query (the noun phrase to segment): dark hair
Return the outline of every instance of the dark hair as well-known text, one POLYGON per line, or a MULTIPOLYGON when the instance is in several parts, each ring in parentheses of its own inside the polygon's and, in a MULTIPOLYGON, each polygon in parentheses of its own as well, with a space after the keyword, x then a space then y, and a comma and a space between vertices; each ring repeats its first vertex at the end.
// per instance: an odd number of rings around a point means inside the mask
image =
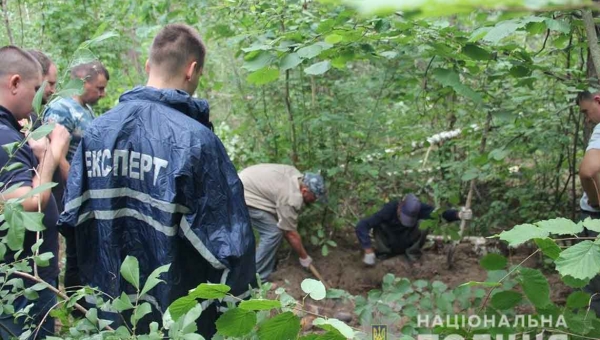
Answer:
POLYGON ((49 71, 50 67, 53 63, 48 56, 43 53, 42 52, 37 50, 32 49, 26 51, 33 56, 40 64, 41 65, 42 73, 43 76, 47 76, 49 71))
POLYGON ((203 67, 206 51, 205 47, 197 31, 190 26, 183 24, 169 24, 162 29, 153 40, 149 55, 149 61, 151 65, 157 65, 161 70, 167 74, 171 74, 175 73, 192 60, 196 61, 198 68, 203 67))
POLYGON ((87 81, 95 80, 99 74, 103 74, 108 82, 110 79, 109 73, 108 71, 101 62, 97 61, 92 61, 92 62, 80 64, 75 66, 71 69, 71 77, 81 79, 87 81))
POLYGON ((40 64, 32 55, 16 46, 10 45, 0 48, 0 71, 0 76, 11 74, 18 74, 24 78, 30 78, 35 76, 35 73, 41 74, 42 68, 40 64))
POLYGON ((584 101, 592 100, 594 95, 590 92, 586 90, 585 90, 578 93, 576 98, 575 101, 577 105, 580 105, 581 102, 584 101))

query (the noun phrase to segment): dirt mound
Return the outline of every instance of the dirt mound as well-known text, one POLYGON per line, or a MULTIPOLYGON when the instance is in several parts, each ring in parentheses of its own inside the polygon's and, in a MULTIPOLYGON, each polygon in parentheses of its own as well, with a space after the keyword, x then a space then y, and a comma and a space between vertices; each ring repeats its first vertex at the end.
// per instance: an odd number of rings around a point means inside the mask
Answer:
MULTIPOLYGON (((487 277, 487 271, 481 267, 480 262, 482 256, 475 251, 473 245, 466 243, 458 245, 455 254, 454 268, 448 269, 446 265, 447 257, 447 246, 438 244, 425 252, 420 260, 416 262, 409 262, 404 255, 378 261, 376 267, 367 267, 362 262, 362 253, 358 245, 346 239, 336 240, 338 247, 333 249, 326 257, 322 256, 317 248, 308 250, 314 260, 314 264, 331 288, 344 290, 353 295, 361 295, 366 296, 367 292, 373 289, 380 289, 385 274, 390 273, 399 278, 406 278, 412 281, 421 279, 431 281, 435 280, 443 282, 451 289, 470 281, 485 281, 487 277)), ((301 267, 295 254, 290 250, 282 250, 280 254, 277 270, 272 274, 271 279, 279 287, 285 288, 286 292, 299 301, 305 296, 299 285, 306 278, 314 278, 312 274, 301 267)), ((572 289, 564 285, 557 274, 549 269, 542 269, 549 281, 551 288, 551 299, 558 304, 563 304, 572 289)), ((331 317, 338 311, 353 312, 353 306, 347 305, 341 305, 337 302, 329 300, 315 302, 309 299, 307 309, 314 308, 313 305, 319 305, 319 314, 331 317)), ((509 266, 519 264, 529 256, 535 250, 524 249, 512 250, 508 253, 509 266)), ((541 257, 533 256, 522 265, 528 267, 541 269, 541 257)))

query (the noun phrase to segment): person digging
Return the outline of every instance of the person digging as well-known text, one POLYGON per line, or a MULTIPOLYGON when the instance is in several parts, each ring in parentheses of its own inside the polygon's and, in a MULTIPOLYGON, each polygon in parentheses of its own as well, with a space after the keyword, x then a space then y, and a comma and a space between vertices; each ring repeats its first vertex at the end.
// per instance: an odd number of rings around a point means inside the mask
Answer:
MULTIPOLYGON (((431 215, 435 208, 419 200, 413 193, 409 193, 401 200, 393 200, 387 203, 376 213, 359 221, 355 229, 356 235, 364 252, 363 261, 367 266, 374 266, 377 258, 387 258, 404 254, 412 262, 420 259, 422 255, 422 249, 427 239, 430 228, 420 229, 419 225, 422 220, 433 219, 431 215), (372 247, 370 233, 373 229, 374 247, 372 247)), ((462 206, 461 210, 449 209, 442 212, 442 218, 448 222, 472 219, 472 210, 462 206)))

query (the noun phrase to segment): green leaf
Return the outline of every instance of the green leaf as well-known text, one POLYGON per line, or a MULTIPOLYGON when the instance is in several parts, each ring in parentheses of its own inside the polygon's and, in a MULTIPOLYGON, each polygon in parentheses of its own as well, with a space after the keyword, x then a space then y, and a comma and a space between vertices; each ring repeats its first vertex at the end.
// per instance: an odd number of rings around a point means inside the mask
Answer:
POLYGON ((68 83, 55 95, 62 98, 69 98, 75 95, 82 95, 84 83, 81 79, 77 78, 75 79, 70 79, 68 83))
POLYGON ((134 307, 130 300, 129 296, 123 292, 122 292, 121 296, 113 301, 113 306, 117 311, 121 312, 126 310, 133 309, 134 307))
POLYGON ((103 33, 102 35, 98 36, 86 41, 85 42, 81 44, 81 48, 86 48, 104 41, 113 38, 121 36, 116 32, 111 31, 109 32, 103 33))
POLYGON ((460 79, 458 74, 452 70, 446 69, 438 68, 433 71, 433 76, 444 86, 448 86, 454 89, 455 92, 470 99, 475 102, 478 103, 482 102, 482 97, 478 93, 474 91, 469 87, 461 83, 460 79))
POLYGON ((550 288, 546 278, 539 270, 527 268, 520 268, 520 282, 524 292, 528 299, 533 303, 536 308, 544 308, 551 304, 550 297, 550 288))
POLYGON ((153 271, 149 276, 140 294, 141 297, 153 288, 160 283, 165 281, 159 279, 160 274, 164 273, 168 271, 170 267, 170 264, 165 265, 161 266, 153 271))
POLYGON ((354 332, 351 327, 350 327, 341 321, 337 319, 328 319, 326 320, 322 318, 316 318, 312 324, 328 331, 332 331, 336 330, 340 332, 342 335, 348 339, 353 339, 355 336, 354 332))
POLYGON ((305 293, 309 294, 312 299, 317 300, 323 300, 326 296, 326 291, 325 287, 322 282, 314 279, 304 279, 301 284, 301 288, 305 293))
POLYGON ((244 62, 242 68, 248 70, 246 71, 253 72, 262 69, 272 64, 276 59, 271 53, 265 51, 261 51, 256 57, 251 60, 244 62))
POLYGON ((592 219, 588 217, 583 222, 583 226, 589 230, 593 231, 598 232, 600 233, 600 219, 592 219))
POLYGON ((131 322, 134 326, 135 325, 146 315, 152 312, 152 310, 151 306, 148 302, 144 302, 144 303, 140 305, 136 308, 134 313, 131 317, 131 322))
POLYGON ((591 297, 588 293, 580 291, 576 291, 569 295, 567 299, 567 307, 575 309, 576 308, 586 308, 589 306, 590 298, 591 297))
POLYGON ((280 70, 283 71, 294 68, 295 67, 302 63, 302 59, 296 54, 298 53, 290 53, 283 57, 280 62, 279 67, 280 70))
POLYGON ((517 29, 521 27, 520 24, 513 22, 509 21, 507 22, 502 22, 498 24, 487 32, 487 33, 483 38, 484 41, 487 41, 493 44, 497 43, 504 38, 505 38, 514 33, 517 29))
POLYGON ((219 299, 225 297, 230 290, 229 286, 222 284, 216 284, 202 283, 190 293, 190 297, 191 296, 195 298, 208 299, 219 299))
POLYGON ((38 186, 34 188, 24 195, 19 198, 24 199, 26 199, 33 196, 41 193, 47 190, 49 190, 57 185, 57 183, 53 182, 49 182, 51 183, 45 183, 38 186))
POLYGON ((337 34, 330 34, 325 38, 325 42, 326 42, 329 44, 334 45, 342 41, 343 39, 343 37, 337 34))
POLYGON ((131 284, 139 291, 139 263, 137 258, 127 255, 120 269, 120 272, 124 279, 131 284))
MULTIPOLYGON (((6 222, 9 226, 9 228, 6 237, 8 247, 13 251, 18 251, 16 250, 22 249, 25 235, 26 229, 22 222, 22 219, 17 219, 9 218, 10 215, 6 215, 7 213, 5 210, 6 222)), ((13 216, 17 214, 12 214, 13 216)))
POLYGON ((45 80, 44 80, 34 97, 32 104, 33 109, 36 114, 39 115, 41 111, 42 102, 44 91, 47 85, 47 81, 45 80))
POLYGON ((17 148, 19 146, 20 142, 17 141, 17 142, 10 143, 1 145, 2 149, 9 155, 13 154, 13 153, 17 148))
POLYGON ((10 165, 6 166, 3 171, 6 172, 10 172, 20 168, 24 166, 24 164, 20 162, 16 161, 13 161, 10 165))
POLYGON ((27 139, 39 140, 45 137, 50 134, 53 130, 56 124, 52 123, 47 123, 49 124, 44 124, 40 126, 40 127, 36 129, 28 135, 27 139))
POLYGON ((575 235, 581 233, 583 230, 583 224, 577 224, 570 220, 565 218, 556 218, 556 219, 541 221, 536 223, 541 229, 546 231, 551 234, 564 235, 575 235))
POLYGON ((257 299, 253 299, 251 300, 247 300, 243 301, 239 304, 239 308, 243 309, 259 311, 257 310, 270 310, 276 308, 281 308, 281 302, 277 300, 257 299))
POLYGON ((557 271, 563 276, 567 276, 568 275, 574 278, 583 280, 590 279, 600 273, 600 246, 589 240, 585 240, 562 251, 555 263, 557 271))
POLYGON ((569 23, 567 21, 563 20, 557 20, 549 18, 548 18, 544 20, 544 21, 548 29, 552 31, 557 31, 566 34, 570 33, 571 28, 569 23))
POLYGON ((177 320, 178 319, 187 313, 198 304, 195 298, 190 296, 186 296, 179 298, 172 303, 168 308, 169 311, 173 320, 177 320))
POLYGON ((484 269, 489 270, 500 270, 505 268, 507 264, 507 259, 503 256, 498 254, 492 253, 490 253, 485 256, 484 256, 480 262, 480 264, 484 269))
POLYGON ((567 275, 562 277, 563 282, 568 286, 574 288, 582 288, 586 286, 589 283, 590 279, 583 280, 579 279, 576 279, 572 277, 567 275))
POLYGON ((279 70, 274 68, 264 68, 259 70, 248 75, 247 80, 249 82, 256 85, 263 85, 274 81, 278 79, 280 74, 279 70))
POLYGON ((34 232, 40 232, 46 230, 45 226, 43 224, 44 213, 20 211, 16 213, 22 216, 20 218, 23 224, 27 230, 34 232))
POLYGON ((462 53, 474 60, 490 60, 491 58, 491 54, 486 50, 474 44, 467 43, 462 49, 462 53))
POLYGON ((497 148, 499 149, 495 149, 490 152, 488 157, 493 159, 499 161, 503 159, 510 154, 511 150, 509 150, 502 148, 497 148))
POLYGON ((219 334, 230 337, 241 337, 251 332, 255 325, 256 325, 257 319, 255 312, 248 310, 237 308, 227 310, 216 322, 217 330, 219 334))
POLYGON ((492 306, 497 309, 502 310, 512 309, 522 301, 522 297, 521 293, 514 291, 504 291, 493 295, 491 302, 492 306))
POLYGON ((534 240, 536 244, 546 256, 550 257, 551 259, 556 260, 559 256, 561 252, 561 248, 557 245, 553 239, 547 238, 539 239, 541 238, 538 238, 534 239, 534 240))
POLYGON ((278 315, 273 318, 267 320, 261 324, 259 326, 257 334, 259 339, 286 340, 295 340, 298 336, 300 329, 300 319, 291 312, 286 312, 278 315))
POLYGON ((329 49, 333 45, 326 43, 321 43, 319 42, 312 45, 306 46, 299 49, 295 52, 299 55, 298 56, 304 59, 311 59, 317 56, 323 51, 329 49))
POLYGON ((304 70, 305 73, 311 75, 319 75, 324 73, 328 71, 331 67, 331 62, 328 60, 320 62, 319 62, 312 65, 305 69, 304 70))
POLYGON ((511 68, 509 72, 512 76, 516 78, 520 78, 528 76, 531 74, 531 70, 528 68, 522 65, 516 65, 511 68))
POLYGON ((45 267, 49 266, 49 260, 53 258, 54 257, 53 253, 49 252, 46 252, 34 257, 34 260, 37 265, 41 267, 45 267))
POLYGON ((499 235, 500 239, 505 241, 509 243, 509 246, 515 247, 528 241, 532 239, 539 238, 544 238, 548 236, 548 232, 535 226, 531 224, 524 224, 515 226, 512 230, 504 231, 499 235))
POLYGON ((39 298, 39 294, 34 290, 30 288, 28 288, 23 291, 23 294, 27 300, 36 300, 39 298))

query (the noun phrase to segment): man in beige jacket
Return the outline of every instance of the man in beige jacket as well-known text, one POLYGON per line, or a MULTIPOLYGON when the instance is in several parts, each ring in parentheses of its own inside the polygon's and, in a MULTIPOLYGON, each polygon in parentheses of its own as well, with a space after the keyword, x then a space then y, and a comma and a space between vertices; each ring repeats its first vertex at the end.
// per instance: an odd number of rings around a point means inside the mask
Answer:
POLYGON ((310 204, 318 200, 326 201, 326 193, 324 181, 321 175, 312 173, 302 173, 293 166, 280 164, 259 164, 244 169, 238 174, 244 185, 245 202, 248 208, 253 228, 258 232, 260 237, 256 254, 256 268, 262 281, 265 282, 274 269, 276 260, 276 253, 283 237, 285 238, 298 255, 300 263, 304 268, 308 268, 312 262, 312 258, 307 254, 297 229, 298 216, 304 204, 310 204))

